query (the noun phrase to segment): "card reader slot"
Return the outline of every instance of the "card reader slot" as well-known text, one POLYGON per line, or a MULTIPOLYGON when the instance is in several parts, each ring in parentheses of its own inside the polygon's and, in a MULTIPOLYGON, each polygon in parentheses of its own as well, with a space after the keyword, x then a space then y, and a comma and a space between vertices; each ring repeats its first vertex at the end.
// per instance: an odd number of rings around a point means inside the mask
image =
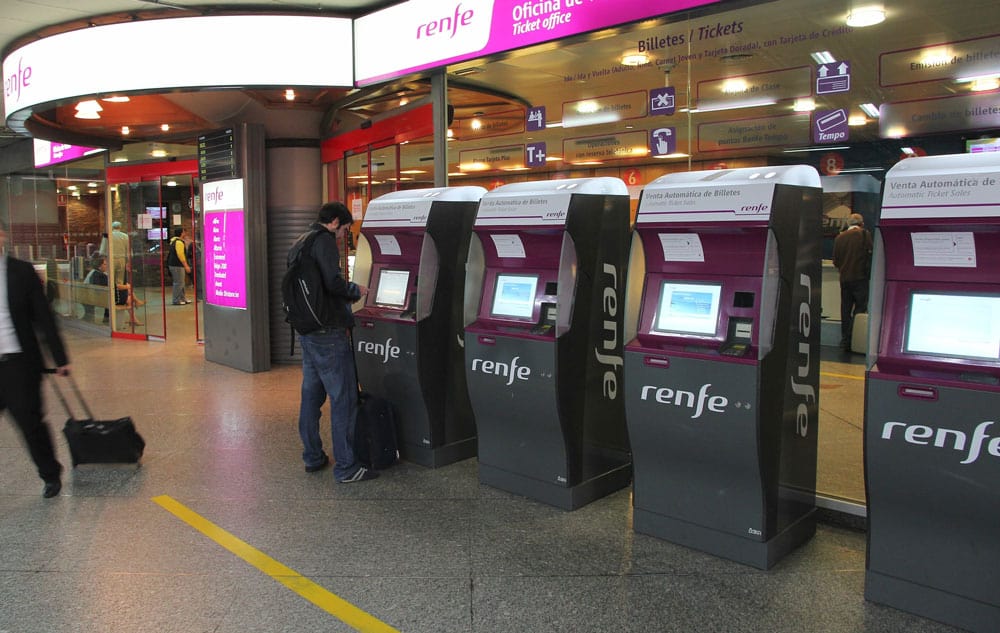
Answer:
POLYGON ((936 401, 938 398, 938 390, 932 387, 921 386, 899 385, 897 392, 900 397, 904 398, 936 401))

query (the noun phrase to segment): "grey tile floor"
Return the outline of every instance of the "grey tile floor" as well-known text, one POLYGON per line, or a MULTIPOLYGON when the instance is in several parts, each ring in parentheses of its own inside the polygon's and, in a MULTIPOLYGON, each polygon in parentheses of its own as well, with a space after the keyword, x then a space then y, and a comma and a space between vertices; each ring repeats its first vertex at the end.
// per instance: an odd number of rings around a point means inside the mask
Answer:
MULTIPOLYGON (((43 501, 40 483, 10 423, 0 426, 0 633, 100 632, 219 633, 380 630, 416 633, 475 632, 878 632, 941 633, 955 629, 863 600, 865 541, 863 533, 821 524, 814 539, 765 573, 631 531, 630 492, 625 489, 571 513, 479 485, 475 459, 434 470, 404 463, 368 483, 335 486, 330 471, 304 474, 296 428, 299 369, 287 366, 252 375, 203 361, 203 349, 189 340, 150 343, 110 339, 91 332, 66 329, 75 375, 99 418, 132 415, 148 443, 142 466, 83 466, 67 472, 61 496, 43 501), (153 501, 164 495, 370 616, 371 627, 351 627, 278 582, 279 573, 265 574, 153 501)), ((57 433, 60 458, 68 465, 68 451, 58 432, 64 416, 49 396, 49 420, 57 433)), ((862 382, 847 380, 840 390, 860 399, 862 382)))

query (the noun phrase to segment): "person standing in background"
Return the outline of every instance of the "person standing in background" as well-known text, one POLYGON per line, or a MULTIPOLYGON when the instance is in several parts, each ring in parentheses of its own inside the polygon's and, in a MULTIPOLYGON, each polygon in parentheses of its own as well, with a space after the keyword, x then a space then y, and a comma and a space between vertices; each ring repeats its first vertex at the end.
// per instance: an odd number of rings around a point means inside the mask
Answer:
POLYGON ((39 277, 31 264, 6 255, 6 227, 0 222, 0 411, 8 410, 25 442, 39 475, 44 482, 43 498, 52 498, 60 493, 62 467, 56 457, 54 445, 50 431, 42 416, 41 381, 45 362, 41 350, 40 337, 57 368, 56 373, 64 376, 69 374, 68 357, 39 277))
POLYGON ((130 241, 128 236, 125 232, 121 231, 121 222, 115 220, 112 224, 111 247, 113 260, 112 261, 112 268, 115 285, 126 284, 126 274, 127 262, 130 255, 130 241))
POLYGON ((173 293, 172 298, 173 305, 184 305, 190 303, 185 297, 186 275, 191 273, 191 268, 187 260, 185 235, 187 231, 182 227, 176 227, 173 231, 174 235, 169 242, 167 256, 167 264, 171 272, 173 293))
POLYGON ((853 213, 848 216, 846 229, 835 238, 833 249, 833 263, 839 272, 841 292, 841 328, 842 332, 841 347, 844 351, 850 351, 852 336, 854 316, 859 313, 866 313, 868 307, 869 281, 873 242, 870 232, 864 228, 864 220, 860 214, 853 213))

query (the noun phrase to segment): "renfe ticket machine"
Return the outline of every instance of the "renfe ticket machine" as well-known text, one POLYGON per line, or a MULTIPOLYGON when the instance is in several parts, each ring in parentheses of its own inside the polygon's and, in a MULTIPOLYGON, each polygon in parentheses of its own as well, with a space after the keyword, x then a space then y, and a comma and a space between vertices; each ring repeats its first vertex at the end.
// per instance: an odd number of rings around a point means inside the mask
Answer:
POLYGON ((465 368, 479 435, 479 477, 481 482, 571 511, 627 485, 631 474, 622 398, 622 308, 629 223, 628 187, 618 178, 592 178, 509 184, 486 193, 480 203, 469 259, 466 291, 465 368))
POLYGON ((399 450, 403 458, 425 466, 438 467, 476 455, 476 430, 463 369, 464 353, 462 346, 465 267, 478 201, 486 190, 477 186, 397 191, 372 200, 365 213, 355 264, 355 280, 370 287, 364 306, 355 313, 354 346, 359 380, 364 390, 387 399, 396 407, 399 450))
POLYGON ((864 439, 868 509, 866 599, 974 631, 1000 632, 1000 333, 1000 153, 907 158, 887 172, 873 265, 864 439))
POLYGON ((791 166, 680 173, 662 176, 642 191, 633 239, 626 314, 625 401, 633 453, 635 530, 765 570, 814 533, 819 374, 821 193, 819 175, 812 167, 791 166))

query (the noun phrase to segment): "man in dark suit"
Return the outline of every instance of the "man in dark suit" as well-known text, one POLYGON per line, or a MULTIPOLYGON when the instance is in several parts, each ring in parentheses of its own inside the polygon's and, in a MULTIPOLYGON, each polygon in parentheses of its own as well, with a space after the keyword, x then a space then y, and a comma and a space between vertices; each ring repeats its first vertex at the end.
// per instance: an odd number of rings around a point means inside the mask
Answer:
POLYGON ((62 467, 56 457, 51 433, 42 416, 41 385, 42 374, 45 363, 41 349, 41 342, 45 344, 59 375, 69 374, 68 358, 40 279, 31 264, 6 255, 4 249, 7 237, 4 225, 0 222, 0 411, 8 410, 23 437, 40 476, 44 482, 43 497, 50 498, 60 493, 62 467))

